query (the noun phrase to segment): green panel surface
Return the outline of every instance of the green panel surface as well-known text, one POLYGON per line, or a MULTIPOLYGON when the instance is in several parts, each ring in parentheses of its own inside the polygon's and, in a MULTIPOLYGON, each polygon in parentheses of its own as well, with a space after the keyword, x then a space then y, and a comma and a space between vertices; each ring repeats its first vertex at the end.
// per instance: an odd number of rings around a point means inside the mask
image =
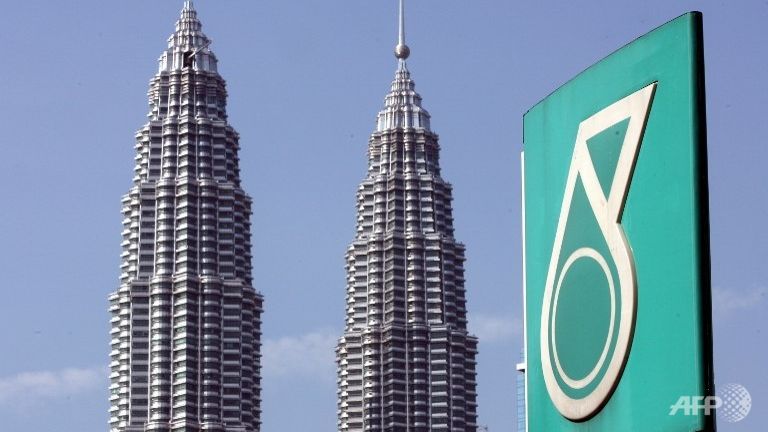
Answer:
POLYGON ((699 410, 690 415, 670 415, 670 408, 682 396, 712 396, 713 386, 704 81, 701 13, 692 11, 635 40, 575 77, 528 111, 524 117, 524 177, 526 372, 528 430, 532 432, 575 431, 644 431, 685 432, 714 430, 714 418, 699 410), (587 119, 611 118, 583 138, 591 172, 574 174, 578 136, 587 119), (561 404, 574 409, 567 416, 553 398, 552 387, 562 390, 561 404), (553 370, 550 388, 545 380, 545 370, 553 370))

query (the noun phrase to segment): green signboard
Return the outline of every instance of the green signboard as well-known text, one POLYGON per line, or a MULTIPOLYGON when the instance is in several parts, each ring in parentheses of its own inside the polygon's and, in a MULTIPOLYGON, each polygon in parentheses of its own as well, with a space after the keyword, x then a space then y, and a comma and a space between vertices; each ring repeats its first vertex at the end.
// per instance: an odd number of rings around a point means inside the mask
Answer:
POLYGON ((701 14, 689 12, 629 44, 575 77, 530 110, 524 117, 524 211, 527 418, 530 432, 575 431, 642 431, 689 432, 715 429, 712 408, 702 401, 713 395, 705 114, 701 14), (669 408, 688 396, 694 409, 674 410, 669 408))

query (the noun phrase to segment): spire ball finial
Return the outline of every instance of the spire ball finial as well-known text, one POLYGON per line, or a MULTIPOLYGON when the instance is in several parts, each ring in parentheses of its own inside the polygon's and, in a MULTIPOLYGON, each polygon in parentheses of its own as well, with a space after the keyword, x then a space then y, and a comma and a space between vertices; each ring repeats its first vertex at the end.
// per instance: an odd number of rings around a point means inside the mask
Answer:
POLYGON ((395 57, 401 60, 404 60, 408 58, 410 54, 410 49, 407 45, 403 44, 398 44, 395 49, 395 57))

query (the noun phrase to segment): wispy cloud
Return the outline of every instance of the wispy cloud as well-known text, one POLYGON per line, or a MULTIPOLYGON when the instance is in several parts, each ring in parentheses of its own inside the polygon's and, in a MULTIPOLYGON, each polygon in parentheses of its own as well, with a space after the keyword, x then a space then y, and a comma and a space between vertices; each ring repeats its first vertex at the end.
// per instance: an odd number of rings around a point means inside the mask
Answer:
POLYGON ((54 371, 42 371, 24 372, 0 378, 0 406, 4 405, 37 403, 58 398, 63 398, 85 393, 100 388, 107 389, 104 385, 107 377, 107 367, 95 367, 82 369, 71 368, 54 371))
POLYGON ((740 311, 751 309, 758 307, 768 299, 768 287, 763 286, 747 289, 739 289, 715 287, 712 294, 713 306, 714 314, 727 315, 740 311))
POLYGON ((503 315, 499 316, 495 315, 480 314, 469 316, 469 331, 478 337, 481 343, 491 343, 509 340, 522 334, 523 323, 519 318, 503 315))
POLYGON ((320 377, 335 379, 335 348, 339 335, 331 330, 318 330, 303 335, 278 338, 265 340, 263 346, 262 371, 265 377, 282 377, 287 376, 320 377))

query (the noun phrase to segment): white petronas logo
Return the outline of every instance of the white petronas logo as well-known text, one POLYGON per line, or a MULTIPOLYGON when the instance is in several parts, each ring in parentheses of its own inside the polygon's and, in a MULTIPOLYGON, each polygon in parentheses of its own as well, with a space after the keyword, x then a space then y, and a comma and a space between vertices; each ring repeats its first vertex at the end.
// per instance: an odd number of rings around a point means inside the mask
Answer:
POLYGON ((547 389, 552 401, 562 415, 574 421, 584 420, 593 416, 605 405, 619 382, 630 348, 634 331, 637 299, 637 279, 632 251, 621 224, 623 212, 656 86, 655 82, 616 102, 581 122, 577 135, 567 179, 546 280, 542 309, 540 341, 542 368, 547 389))

